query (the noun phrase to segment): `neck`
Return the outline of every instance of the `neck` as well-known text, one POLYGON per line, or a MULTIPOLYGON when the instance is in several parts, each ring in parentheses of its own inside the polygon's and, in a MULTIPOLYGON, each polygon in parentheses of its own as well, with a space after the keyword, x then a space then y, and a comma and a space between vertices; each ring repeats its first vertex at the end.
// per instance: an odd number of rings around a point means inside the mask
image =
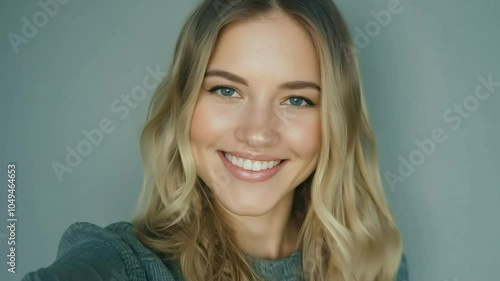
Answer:
POLYGON ((286 204, 279 206, 262 216, 241 216, 231 215, 231 223, 236 235, 237 241, 242 251, 246 254, 259 259, 274 260, 283 258, 289 256, 299 248, 299 231, 300 227, 299 223, 295 218, 291 216, 291 211, 292 203, 291 201, 286 204))

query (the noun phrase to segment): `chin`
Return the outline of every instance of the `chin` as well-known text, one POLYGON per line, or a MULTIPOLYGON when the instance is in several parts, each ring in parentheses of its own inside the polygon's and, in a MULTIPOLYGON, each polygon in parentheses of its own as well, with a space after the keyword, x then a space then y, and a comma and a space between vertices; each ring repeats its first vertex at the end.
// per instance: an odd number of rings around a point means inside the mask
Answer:
POLYGON ((219 202, 223 207, 227 211, 232 214, 240 216, 260 216, 264 215, 269 212, 273 208, 275 204, 268 204, 270 203, 260 201, 238 200, 227 201, 222 199, 221 201, 219 198, 219 202))
POLYGON ((227 194, 226 192, 225 196, 221 197, 217 199, 224 209, 232 214, 240 216, 250 216, 255 217, 262 216, 268 213, 286 201, 286 197, 280 199, 282 200, 276 199, 274 201, 271 195, 265 196, 257 196, 254 194, 240 194, 239 196, 235 196, 235 194, 227 194))

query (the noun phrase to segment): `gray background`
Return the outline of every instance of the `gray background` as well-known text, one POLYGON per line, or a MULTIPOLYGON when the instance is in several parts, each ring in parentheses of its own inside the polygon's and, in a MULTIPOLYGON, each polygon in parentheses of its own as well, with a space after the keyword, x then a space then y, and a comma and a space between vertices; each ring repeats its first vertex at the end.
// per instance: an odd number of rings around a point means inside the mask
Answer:
MULTIPOLYGON (((33 14, 43 10, 37 1, 0 1, 1 97, 0 182, 1 213, 0 244, 0 280, 19 280, 25 273, 53 263, 61 234, 74 221, 87 221, 104 226, 116 221, 130 219, 142 181, 142 169, 139 151, 139 135, 152 91, 124 117, 110 107, 123 95, 129 95, 148 73, 147 67, 165 70, 171 59, 174 44, 184 19, 198 1, 137 1, 127 0, 93 1, 68 1, 25 43, 16 50, 8 39, 9 31, 22 36, 23 16, 33 23, 33 14), (7 273, 6 184, 7 164, 11 162, 17 163, 17 274, 7 273), (73 148, 86 139, 82 131, 96 129, 103 118, 109 118, 115 127, 72 171, 58 179, 51 165, 55 161, 65 164, 66 146, 73 148)), ((461 118, 461 124, 447 121, 443 115, 456 104, 472 100, 480 76, 492 75, 494 81, 500 81, 500 31, 500 1, 496 0, 418 0, 401 0, 401 12, 393 15, 387 25, 374 30, 365 42, 357 40, 366 98, 379 146, 381 172, 399 175, 398 167, 402 161, 418 154, 415 141, 431 138, 433 130, 441 129, 447 138, 415 165, 413 174, 400 177, 403 181, 392 185, 384 178, 385 190, 403 236, 405 252, 409 260, 411 280, 442 281, 497 280, 500 263, 500 185, 498 181, 500 149, 498 145, 500 137, 500 87, 461 118)), ((389 0, 337 0, 353 33, 373 24, 375 12, 386 10, 389 0)))

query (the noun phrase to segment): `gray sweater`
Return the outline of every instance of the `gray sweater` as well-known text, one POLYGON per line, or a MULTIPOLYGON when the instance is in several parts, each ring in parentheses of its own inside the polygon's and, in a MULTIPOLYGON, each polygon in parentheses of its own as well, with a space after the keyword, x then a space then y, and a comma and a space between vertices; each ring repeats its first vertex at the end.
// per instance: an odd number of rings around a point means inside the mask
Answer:
MULTIPOLYGON (((85 222, 78 222, 71 225, 64 233, 60 242, 56 259, 50 266, 28 273, 22 281, 139 281, 173 281, 184 280, 178 264, 175 260, 164 264, 159 257, 150 250, 142 245, 131 233, 133 226, 129 222, 121 221, 112 224, 104 228, 85 222)), ((299 250, 289 256, 278 260, 263 260, 251 257, 250 260, 256 271, 263 275, 266 280, 293 281, 299 280, 302 267, 301 251, 299 250)), ((406 259, 403 254, 396 281, 409 281, 406 259)))

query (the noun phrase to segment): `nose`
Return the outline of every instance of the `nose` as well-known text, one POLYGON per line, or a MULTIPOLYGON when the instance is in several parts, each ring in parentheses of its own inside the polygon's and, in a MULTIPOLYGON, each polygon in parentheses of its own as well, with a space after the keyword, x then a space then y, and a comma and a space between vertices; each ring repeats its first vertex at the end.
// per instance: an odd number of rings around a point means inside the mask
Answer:
POLYGON ((236 131, 236 138, 243 144, 256 151, 260 149, 277 145, 280 138, 280 128, 282 128, 282 122, 273 106, 274 105, 254 102, 255 103, 250 102, 242 112, 240 119, 240 123, 236 131))

